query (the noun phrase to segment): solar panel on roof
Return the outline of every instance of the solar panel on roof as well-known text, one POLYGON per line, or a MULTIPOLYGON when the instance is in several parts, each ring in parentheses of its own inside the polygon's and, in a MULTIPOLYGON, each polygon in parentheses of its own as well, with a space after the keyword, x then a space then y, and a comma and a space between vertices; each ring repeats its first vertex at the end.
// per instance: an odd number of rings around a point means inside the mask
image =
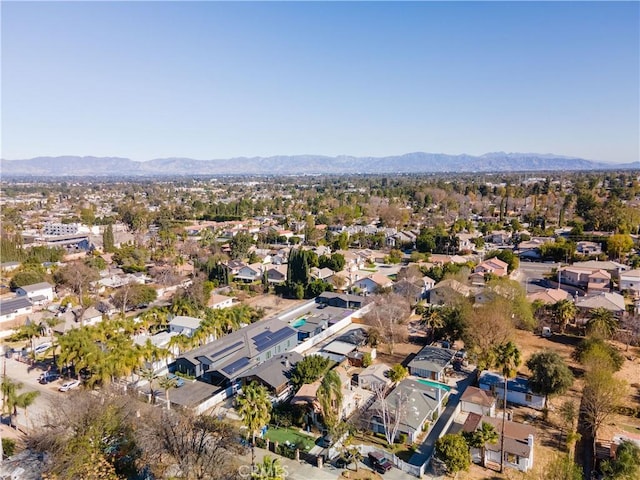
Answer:
POLYGON ((231 375, 243 368, 245 366, 249 364, 249 359, 245 357, 243 357, 222 368, 222 371, 226 373, 227 375, 231 375))
POLYGON ((245 342, 239 341, 214 353, 210 355, 209 354, 209 358, 213 359, 213 360, 222 355, 242 345, 245 342))
POLYGON ((261 352, 274 345, 281 342, 285 339, 294 334, 296 335, 298 334, 294 330, 287 326, 280 329, 274 332, 269 331, 263 332, 253 338, 256 348, 261 352))

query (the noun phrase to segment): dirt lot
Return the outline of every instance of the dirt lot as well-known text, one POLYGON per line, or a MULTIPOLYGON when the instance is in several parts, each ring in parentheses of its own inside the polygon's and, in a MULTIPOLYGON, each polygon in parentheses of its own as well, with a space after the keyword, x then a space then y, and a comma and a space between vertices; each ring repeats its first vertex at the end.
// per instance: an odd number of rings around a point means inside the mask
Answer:
POLYGON ((274 295, 265 294, 253 296, 249 296, 244 292, 234 292, 239 300, 248 305, 255 308, 263 308, 265 313, 265 318, 274 316, 279 313, 299 305, 302 305, 309 300, 296 300, 284 299, 274 295))

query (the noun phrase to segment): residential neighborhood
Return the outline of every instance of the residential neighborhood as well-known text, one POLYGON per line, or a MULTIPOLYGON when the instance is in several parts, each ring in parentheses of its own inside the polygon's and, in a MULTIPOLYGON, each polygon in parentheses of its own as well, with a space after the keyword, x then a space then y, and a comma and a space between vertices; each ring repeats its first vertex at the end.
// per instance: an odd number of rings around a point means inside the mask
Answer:
MULTIPOLYGON (((6 368, 3 382, 12 410, 5 415, 2 433, 24 450, 27 438, 43 439, 48 429, 49 402, 66 402, 84 396, 123 398, 145 418, 212 418, 236 430, 239 461, 273 453, 281 462, 311 469, 310 478, 333 478, 363 470, 390 478, 438 478, 456 473, 453 450, 469 478, 510 478, 509 471, 538 475, 550 468, 559 451, 585 470, 599 471, 615 460, 617 446, 640 441, 633 389, 637 389, 640 298, 637 209, 640 204, 639 178, 623 174, 604 179, 594 176, 606 206, 612 182, 632 182, 622 215, 635 214, 627 233, 585 230, 593 213, 568 205, 564 214, 574 225, 571 229, 550 222, 543 229, 528 199, 540 197, 528 186, 487 185, 479 201, 458 192, 459 212, 465 204, 477 210, 463 219, 444 212, 442 203, 417 202, 420 194, 462 190, 466 180, 404 180, 413 193, 397 199, 384 195, 358 216, 344 216, 343 208, 324 199, 323 209, 305 209, 305 196, 318 191, 321 184, 299 186, 298 193, 287 194, 286 181, 277 191, 262 192, 260 180, 166 184, 171 193, 125 196, 120 185, 105 183, 100 196, 80 182, 61 194, 55 185, 38 185, 48 196, 15 186, 3 196, 1 331, 6 368), (595 384, 620 392, 615 402, 604 405, 593 399, 595 384), (205 197, 225 200, 207 205, 205 197), (178 194, 182 202, 169 207, 178 194)), ((349 210, 365 201, 360 178, 333 187, 353 197, 349 210)), ((579 186, 586 180, 577 174, 573 180, 548 178, 557 189, 590 196, 579 186)))

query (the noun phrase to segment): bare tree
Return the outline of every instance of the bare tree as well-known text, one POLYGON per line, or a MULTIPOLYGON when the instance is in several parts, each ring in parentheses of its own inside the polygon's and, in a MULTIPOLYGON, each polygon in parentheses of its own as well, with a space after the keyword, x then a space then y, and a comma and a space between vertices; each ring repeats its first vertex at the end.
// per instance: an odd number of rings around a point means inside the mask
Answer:
POLYGON ((581 408, 585 422, 593 438, 593 446, 594 462, 596 457, 596 443, 598 431, 611 417, 615 412, 620 400, 623 396, 626 389, 626 381, 615 378, 611 372, 605 368, 597 368, 586 373, 581 408))
POLYGON ((371 409, 374 418, 376 422, 383 426, 385 437, 389 445, 392 445, 397 435, 400 426, 405 419, 407 414, 408 402, 408 395, 401 387, 397 387, 391 394, 387 395, 388 388, 386 384, 381 382, 372 384, 371 387, 377 399, 371 409))
POLYGON ((406 340, 407 336, 407 330, 404 324, 409 317, 410 311, 406 301, 401 295, 390 293, 375 295, 371 297, 373 304, 369 311, 365 316, 365 320, 367 324, 378 329, 383 343, 387 344, 390 354, 394 353, 395 344, 406 340))
POLYGON ((218 479, 232 478, 235 473, 234 457, 240 453, 241 447, 237 440, 238 432, 229 424, 208 416, 198 416, 185 412, 177 412, 157 409, 141 418, 136 430, 136 440, 142 451, 142 458, 157 477, 161 477, 170 470, 179 470, 178 477, 191 480, 218 479))

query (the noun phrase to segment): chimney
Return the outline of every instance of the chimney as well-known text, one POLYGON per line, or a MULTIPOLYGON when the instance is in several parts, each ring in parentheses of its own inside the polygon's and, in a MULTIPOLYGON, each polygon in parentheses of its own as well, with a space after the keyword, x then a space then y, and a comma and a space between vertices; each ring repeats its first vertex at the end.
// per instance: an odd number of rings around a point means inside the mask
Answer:
POLYGON ((529 434, 527 438, 527 445, 532 448, 533 448, 534 437, 533 434, 529 434))

